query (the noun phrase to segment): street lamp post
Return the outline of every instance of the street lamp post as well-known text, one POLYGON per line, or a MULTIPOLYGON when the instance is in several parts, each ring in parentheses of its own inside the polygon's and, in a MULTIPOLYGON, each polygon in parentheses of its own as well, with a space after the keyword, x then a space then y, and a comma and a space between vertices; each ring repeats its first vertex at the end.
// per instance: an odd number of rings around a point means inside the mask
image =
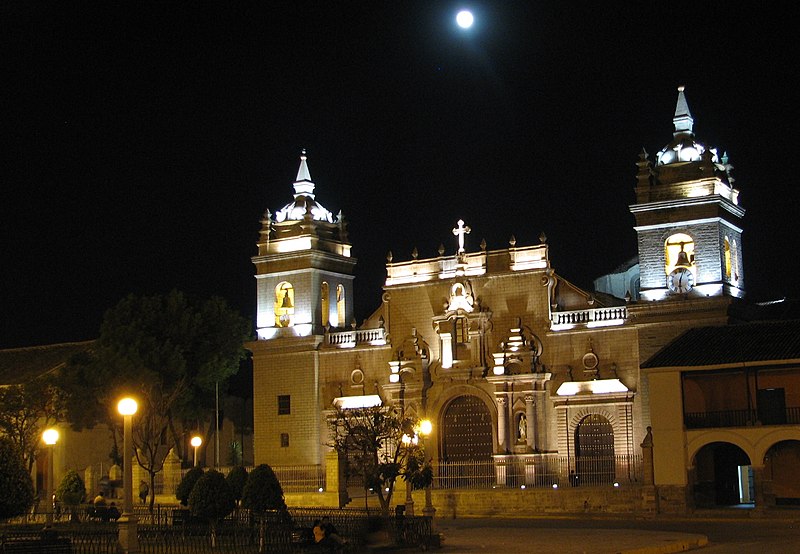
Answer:
POLYGON ((124 496, 123 515, 118 519, 119 529, 119 544, 121 552, 125 554, 131 554, 138 553, 137 519, 133 513, 133 488, 132 469, 133 450, 132 427, 132 417, 136 413, 138 406, 133 398, 126 397, 119 401, 118 410, 124 419, 124 465, 123 484, 124 496))
POLYGON ((46 493, 46 523, 45 527, 48 528, 52 526, 53 522, 53 500, 55 475, 54 474, 54 452, 55 446, 59 438, 59 433, 57 429, 49 428, 42 433, 43 441, 48 447, 48 469, 46 493))
MULTIPOLYGON (((414 503, 412 493, 412 485, 410 477, 406 474, 405 479, 406 490, 405 509, 405 515, 409 517, 414 516, 414 503)), ((407 450, 410 449, 412 442, 416 442, 416 434, 413 438, 406 434, 404 434, 401 440, 407 450)))
MULTIPOLYGON (((436 509, 433 507, 431 499, 431 484, 427 484, 425 488, 425 506, 423 509, 423 515, 431 518, 431 527, 433 530, 433 519, 435 515, 436 509)), ((425 444, 424 439, 432 433, 433 427, 431 421, 427 419, 421 420, 419 434, 423 441, 423 447, 425 444)))
POLYGON ((193 436, 190 441, 191 446, 194 448, 194 458, 193 467, 197 467, 198 463, 197 452, 198 448, 202 445, 202 438, 199 436, 193 436))

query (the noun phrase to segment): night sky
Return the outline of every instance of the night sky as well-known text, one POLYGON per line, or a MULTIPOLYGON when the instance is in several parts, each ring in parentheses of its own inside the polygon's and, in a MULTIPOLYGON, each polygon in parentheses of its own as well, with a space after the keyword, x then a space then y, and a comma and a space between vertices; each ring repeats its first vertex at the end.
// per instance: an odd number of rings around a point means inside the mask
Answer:
POLYGON ((678 85, 684 85, 698 140, 729 154, 745 215, 743 246, 746 290, 753 301, 800 296, 796 272, 798 187, 793 167, 798 146, 797 31, 785 13, 738 9, 721 2, 669 3, 541 2, 300 2, 217 3, 213 9, 186 2, 132 3, 126 8, 79 2, 38 2, 8 1, 0 5, 2 174, 0 280, 1 348, 96 338, 103 313, 128 293, 164 293, 174 288, 203 297, 219 294, 247 318, 254 318, 255 281, 251 262, 264 210, 275 211, 290 201, 301 149, 305 148, 319 203, 347 218, 357 266, 356 311, 359 321, 378 306, 387 250, 400 262, 417 246, 420 257, 434 257, 441 242, 452 255, 457 245, 451 231, 460 217, 472 228, 466 250, 505 248, 512 233, 520 246, 534 244, 545 231, 555 271, 583 288, 637 254, 632 214, 637 156, 643 147, 653 156, 670 141, 678 85), (477 24, 467 32, 454 25, 459 7, 472 8, 477 24))

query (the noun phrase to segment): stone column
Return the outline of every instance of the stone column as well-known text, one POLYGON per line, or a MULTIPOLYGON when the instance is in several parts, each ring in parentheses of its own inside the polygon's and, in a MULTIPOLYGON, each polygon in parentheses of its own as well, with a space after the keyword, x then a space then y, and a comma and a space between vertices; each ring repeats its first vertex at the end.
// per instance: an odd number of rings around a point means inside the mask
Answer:
POLYGON ((546 403, 544 392, 537 391, 536 395, 538 398, 534 405, 536 415, 534 431, 534 447, 540 450, 548 450, 548 422, 546 417, 544 408, 546 403))
POLYGON ((496 397, 498 413, 498 447, 500 452, 504 453, 508 451, 507 436, 507 430, 508 426, 507 421, 507 398, 503 396, 496 397))
POLYGON ((525 394, 526 412, 526 439, 528 450, 536 450, 535 429, 536 425, 534 396, 531 394, 525 394))
POLYGON ((753 478, 753 498, 756 509, 763 509, 769 507, 775 506, 775 496, 772 492, 771 481, 764 479, 764 466, 752 466, 753 478))

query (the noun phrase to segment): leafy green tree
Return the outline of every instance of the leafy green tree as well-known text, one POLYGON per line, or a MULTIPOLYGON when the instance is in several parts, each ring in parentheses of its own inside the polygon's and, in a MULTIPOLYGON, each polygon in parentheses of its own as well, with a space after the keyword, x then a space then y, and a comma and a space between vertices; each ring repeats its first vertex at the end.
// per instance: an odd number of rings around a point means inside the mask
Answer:
POLYGON ((6 436, 14 443, 21 454, 28 471, 32 470, 41 445, 41 435, 43 430, 57 423, 64 415, 63 395, 59 389, 53 386, 45 379, 36 379, 23 384, 0 387, 0 433, 6 436))
POLYGON ((271 467, 266 464, 261 464, 253 469, 249 474, 242 495, 242 506, 251 510, 257 513, 262 513, 268 510, 273 510, 286 511, 287 508, 283 491, 279 481, 271 467))
POLYGON ((32 506, 34 499, 33 485, 30 474, 26 469, 22 456, 14 442, 7 437, 0 437, 0 521, 15 517, 27 512, 32 506))
POLYGON ((395 406, 377 406, 368 408, 346 409, 337 409, 336 415, 329 423, 332 440, 330 445, 340 453, 348 456, 356 470, 363 475, 365 487, 377 495, 384 515, 388 515, 395 486, 398 476, 408 480, 415 490, 422 489, 432 481, 432 470, 424 459, 424 451, 416 438, 419 421, 404 416, 395 406))
POLYGON ((248 471, 242 466, 237 466, 232 468, 226 478, 226 480, 234 496, 234 498, 237 503, 242 499, 243 491, 248 479, 248 471))
MULTIPOLYGON (((238 371, 239 361, 244 355, 243 343, 249 336, 250 324, 218 297, 201 302, 192 301, 180 292, 175 291, 163 296, 128 296, 107 312, 92 354, 69 364, 58 380, 68 394, 68 420, 75 426, 90 427, 98 423, 106 423, 114 430, 122 420, 116 412, 116 403, 123 395, 130 394, 137 398, 139 409, 133 420, 136 461, 150 475, 150 490, 155 490, 155 475, 162 470, 167 455, 172 448, 183 459, 180 425, 187 419, 201 423, 212 412, 205 407, 213 403, 217 384, 223 387, 228 378, 238 371)), ((154 499, 151 495, 150 506, 152 511, 154 499)))
POLYGON ((198 480, 203 476, 204 472, 202 468, 194 467, 187 471, 176 488, 176 497, 180 502, 181 505, 186 506, 188 505, 188 500, 193 489, 198 480))
POLYGON ((234 496, 224 476, 219 472, 213 469, 204 473, 196 482, 189 496, 188 503, 193 516, 208 521, 211 529, 212 548, 216 546, 216 530, 218 521, 232 512, 236 506, 234 496))
POLYGON ((69 508, 72 521, 78 521, 77 509, 79 505, 85 501, 86 495, 86 491, 84 481, 75 470, 71 470, 65 475, 55 493, 57 501, 69 508))

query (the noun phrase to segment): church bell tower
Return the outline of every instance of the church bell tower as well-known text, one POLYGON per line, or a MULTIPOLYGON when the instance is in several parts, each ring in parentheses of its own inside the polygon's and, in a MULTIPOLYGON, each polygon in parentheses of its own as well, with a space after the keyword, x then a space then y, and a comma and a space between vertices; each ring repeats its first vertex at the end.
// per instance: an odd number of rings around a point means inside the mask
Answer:
POLYGON ((735 188, 727 155, 718 156, 716 148, 708 148, 696 140, 693 130, 694 122, 688 107, 683 86, 679 87, 677 103, 673 120, 674 127, 673 140, 658 153, 654 165, 643 149, 638 164, 636 203, 629 207, 636 220, 640 273, 640 296, 642 300, 665 300, 673 298, 712 297, 721 296, 744 297, 744 287, 741 234, 741 221, 745 212, 738 202, 739 191, 735 188))
POLYGON ((251 258, 256 268, 257 290, 257 331, 259 340, 283 337, 321 335, 327 327, 342 328, 349 325, 353 317, 353 284, 356 259, 351 257, 351 246, 348 240, 345 221, 340 211, 336 217, 315 200, 315 185, 310 176, 305 149, 303 149, 294 188, 294 200, 273 214, 267 209, 262 220, 257 255, 251 258))

